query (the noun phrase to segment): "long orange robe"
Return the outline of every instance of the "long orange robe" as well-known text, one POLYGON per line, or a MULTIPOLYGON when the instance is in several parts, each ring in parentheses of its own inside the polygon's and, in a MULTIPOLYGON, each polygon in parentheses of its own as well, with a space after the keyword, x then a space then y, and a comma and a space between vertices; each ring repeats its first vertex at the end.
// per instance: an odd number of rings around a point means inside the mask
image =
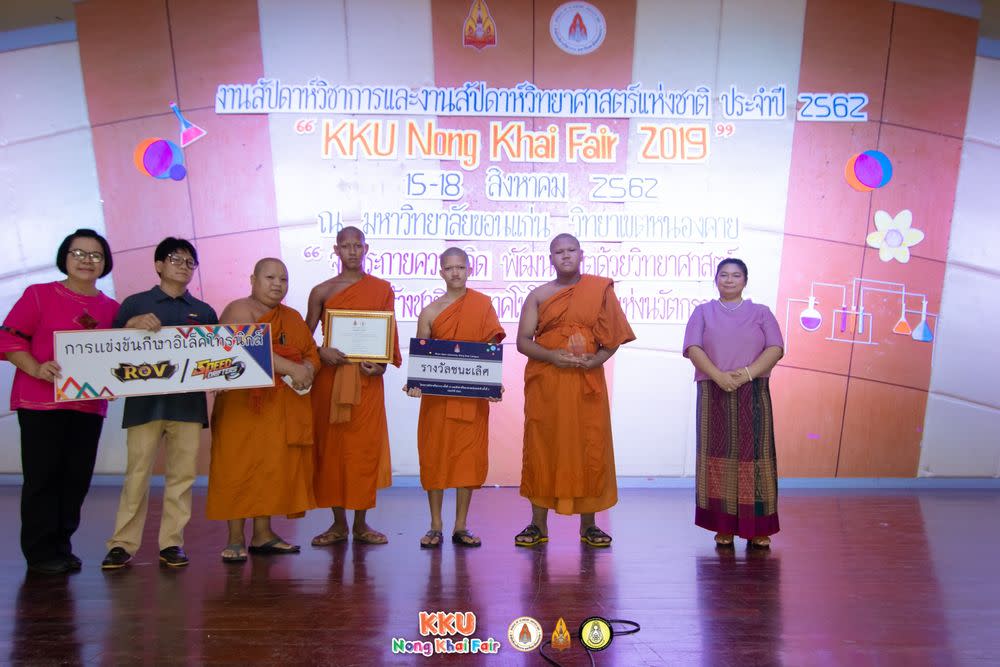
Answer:
MULTIPOLYGON (((276 515, 297 515, 316 507, 312 485, 314 453, 311 403, 308 395, 299 395, 277 376, 273 387, 223 391, 215 399, 211 424, 212 442, 206 513, 209 519, 223 520, 276 515)), ((292 308, 279 304, 260 320, 271 325, 272 347, 274 354, 296 362, 307 360, 317 369, 321 365, 315 342, 301 315, 292 308)))
MULTIPOLYGON (((529 360, 525 368, 525 414, 522 475, 520 493, 534 504, 565 514, 598 512, 617 503, 617 487, 612 439, 609 399, 603 366, 588 370, 557 367, 541 361, 529 360)), ((596 353, 598 346, 615 347, 636 339, 608 279, 584 274, 578 283, 558 292, 539 305, 535 342, 548 349, 568 349, 569 337, 579 334, 585 342, 585 352, 596 353)))
MULTIPOLYGON (((484 399, 449 397, 428 395, 422 397, 418 425, 418 447, 421 482, 424 489, 440 489, 464 487, 479 487, 484 483, 488 469, 488 438, 489 402, 484 399)), ((466 294, 445 308, 431 324, 431 338, 482 343, 501 340, 506 336, 489 297, 475 290, 467 290, 466 294)))
MULTIPOLYGON (((315 492, 318 505, 362 510, 374 507, 377 489, 391 486, 390 453, 382 376, 368 376, 360 373, 358 363, 334 367, 325 365, 317 374, 312 391, 313 413, 317 445, 316 449, 315 492)), ((394 293, 389 282, 365 274, 361 280, 326 300, 324 309, 394 311, 394 293)), ((398 332, 394 331, 395 344, 393 364, 398 367, 401 363, 398 332)))

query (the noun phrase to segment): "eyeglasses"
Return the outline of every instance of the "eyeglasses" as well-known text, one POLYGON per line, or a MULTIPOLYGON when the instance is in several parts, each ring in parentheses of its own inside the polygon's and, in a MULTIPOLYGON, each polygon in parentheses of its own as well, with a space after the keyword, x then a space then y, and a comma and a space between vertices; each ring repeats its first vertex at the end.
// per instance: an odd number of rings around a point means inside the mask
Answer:
POLYGON ((168 254, 167 258, 170 263, 175 266, 186 266, 187 268, 192 270, 198 267, 199 265, 195 260, 174 254, 168 254))
POLYGON ((72 256, 75 260, 82 262, 88 260, 93 263, 103 262, 105 258, 104 253, 97 251, 90 252, 77 248, 68 250, 68 255, 72 256))

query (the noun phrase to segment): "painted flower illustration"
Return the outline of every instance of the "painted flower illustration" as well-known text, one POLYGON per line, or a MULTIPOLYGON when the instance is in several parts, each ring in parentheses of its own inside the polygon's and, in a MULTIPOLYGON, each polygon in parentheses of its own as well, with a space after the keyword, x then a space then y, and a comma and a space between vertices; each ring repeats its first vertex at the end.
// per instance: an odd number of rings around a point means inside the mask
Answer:
POLYGON ((910 248, 923 240, 925 235, 923 231, 911 227, 912 219, 912 214, 910 210, 902 210, 894 217, 885 211, 880 210, 875 213, 874 220, 877 230, 867 235, 867 245, 879 249, 879 257, 884 262, 888 262, 894 259, 902 263, 907 263, 910 258, 910 248))

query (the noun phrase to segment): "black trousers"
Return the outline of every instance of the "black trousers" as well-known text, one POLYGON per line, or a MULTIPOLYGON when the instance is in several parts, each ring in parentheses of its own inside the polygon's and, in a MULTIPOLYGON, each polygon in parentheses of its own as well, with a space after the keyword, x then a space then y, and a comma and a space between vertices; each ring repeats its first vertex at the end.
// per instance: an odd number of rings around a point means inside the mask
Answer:
POLYGON ((104 420, 102 416, 71 410, 40 410, 18 409, 18 420, 20 425, 23 484, 21 499, 21 547, 28 564, 37 563, 68 557, 72 552, 71 538, 79 526, 81 509, 92 479, 99 440, 104 420))

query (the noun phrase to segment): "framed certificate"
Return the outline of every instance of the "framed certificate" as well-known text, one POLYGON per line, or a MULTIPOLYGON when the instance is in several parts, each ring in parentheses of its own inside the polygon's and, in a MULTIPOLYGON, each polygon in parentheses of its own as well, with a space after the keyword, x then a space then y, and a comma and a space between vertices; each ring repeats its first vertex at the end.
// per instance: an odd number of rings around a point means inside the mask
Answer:
POLYGON ((324 346, 337 348, 352 361, 367 361, 379 363, 392 363, 395 340, 394 313, 390 311, 363 311, 327 309, 324 316, 324 346))

